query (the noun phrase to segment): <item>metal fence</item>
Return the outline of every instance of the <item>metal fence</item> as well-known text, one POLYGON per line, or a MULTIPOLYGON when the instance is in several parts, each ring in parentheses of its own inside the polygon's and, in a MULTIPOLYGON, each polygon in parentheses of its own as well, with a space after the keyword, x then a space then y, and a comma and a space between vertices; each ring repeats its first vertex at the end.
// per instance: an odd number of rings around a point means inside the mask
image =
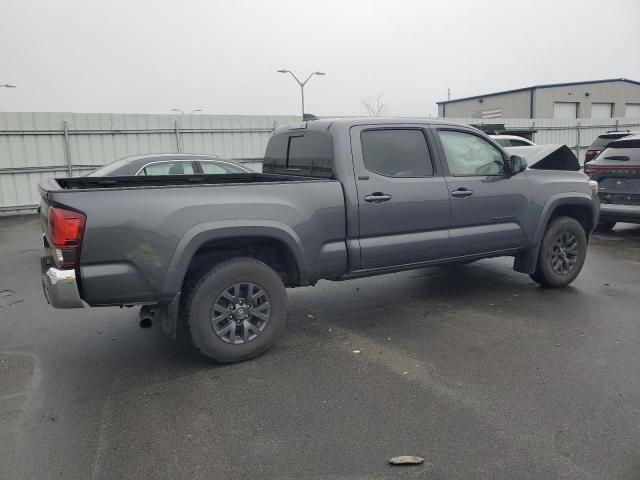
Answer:
POLYGON ((614 130, 623 130, 640 131, 640 118, 583 119, 570 120, 552 119, 501 119, 483 120, 468 118, 446 118, 447 121, 451 121, 476 125, 487 125, 504 124, 505 133, 528 131, 532 132, 532 140, 537 144, 565 144, 573 150, 582 165, 584 162, 584 154, 594 140, 601 134, 614 130))
POLYGON ((261 169, 265 146, 273 129, 280 124, 299 121, 299 117, 289 116, 139 115, 115 114, 34 113, 0 113, 0 215, 32 211, 39 202, 37 185, 44 178, 82 175, 100 166, 125 156, 140 153, 188 152, 201 153, 213 153, 236 160, 257 171, 261 169))
MULTIPOLYGON (((133 154, 175 152, 212 153, 236 160, 260 172, 265 146, 272 131, 277 125, 300 121, 297 116, 132 115, 122 114, 24 113, 0 113, 0 215, 33 211, 39 202, 37 186, 43 178, 82 175, 100 166, 122 157, 133 154)), ((531 131, 534 142, 541 144, 565 144, 572 148, 582 162, 585 151, 597 136, 610 130, 640 130, 640 118, 616 118, 603 120, 507 119, 485 120, 484 124, 504 124, 506 131, 531 131)), ((447 120, 474 124, 483 123, 477 119, 452 119, 447 120)))

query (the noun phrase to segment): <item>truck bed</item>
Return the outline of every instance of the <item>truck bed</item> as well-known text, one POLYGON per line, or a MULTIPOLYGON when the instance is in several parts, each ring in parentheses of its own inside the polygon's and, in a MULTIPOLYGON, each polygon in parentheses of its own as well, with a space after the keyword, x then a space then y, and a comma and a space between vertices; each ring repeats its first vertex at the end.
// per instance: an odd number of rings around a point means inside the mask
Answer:
POLYGON ((85 213, 86 221, 78 271, 84 300, 91 305, 112 305, 165 302, 178 292, 191 260, 201 244, 257 234, 281 241, 290 246, 298 259, 300 279, 307 282, 344 273, 347 268, 345 204, 342 186, 338 180, 289 175, 251 174, 137 177, 88 177, 47 179, 40 184, 41 211, 44 216, 51 205, 85 213))

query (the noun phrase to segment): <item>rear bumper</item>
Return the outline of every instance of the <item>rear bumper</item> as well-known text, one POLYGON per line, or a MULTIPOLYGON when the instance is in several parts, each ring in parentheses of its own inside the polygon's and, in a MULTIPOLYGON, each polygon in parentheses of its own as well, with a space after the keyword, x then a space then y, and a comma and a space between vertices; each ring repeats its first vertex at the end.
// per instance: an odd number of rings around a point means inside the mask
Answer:
POLYGON ((56 308, 68 309, 71 308, 81 308, 84 306, 80 296, 77 284, 75 270, 62 270, 52 267, 46 269, 46 263, 43 261, 43 270, 42 283, 45 296, 49 304, 56 308))
POLYGON ((600 221, 615 221, 635 223, 640 223, 640 205, 609 204, 601 203, 600 206, 600 221))

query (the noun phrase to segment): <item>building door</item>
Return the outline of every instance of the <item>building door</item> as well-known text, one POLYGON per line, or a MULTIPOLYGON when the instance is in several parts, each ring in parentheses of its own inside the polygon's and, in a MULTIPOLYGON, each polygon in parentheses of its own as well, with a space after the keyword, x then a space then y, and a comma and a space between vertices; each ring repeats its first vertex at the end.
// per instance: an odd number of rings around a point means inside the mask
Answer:
POLYGON ((625 117, 630 118, 640 118, 640 104, 627 103, 625 107, 625 117))
POLYGON ((612 118, 613 104, 611 103, 592 103, 591 112, 591 118, 593 119, 612 118))
POLYGON ((578 112, 578 103, 574 102, 554 102, 553 119, 576 119, 578 112))

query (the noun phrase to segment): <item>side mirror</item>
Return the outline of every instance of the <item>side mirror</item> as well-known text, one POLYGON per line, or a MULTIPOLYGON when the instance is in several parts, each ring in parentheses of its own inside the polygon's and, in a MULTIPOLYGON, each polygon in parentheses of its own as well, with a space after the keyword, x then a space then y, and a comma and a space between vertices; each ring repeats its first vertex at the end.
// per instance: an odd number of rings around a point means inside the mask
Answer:
POLYGON ((517 155, 510 155, 509 162, 511 171, 514 175, 523 171, 527 169, 527 163, 525 159, 517 155))

